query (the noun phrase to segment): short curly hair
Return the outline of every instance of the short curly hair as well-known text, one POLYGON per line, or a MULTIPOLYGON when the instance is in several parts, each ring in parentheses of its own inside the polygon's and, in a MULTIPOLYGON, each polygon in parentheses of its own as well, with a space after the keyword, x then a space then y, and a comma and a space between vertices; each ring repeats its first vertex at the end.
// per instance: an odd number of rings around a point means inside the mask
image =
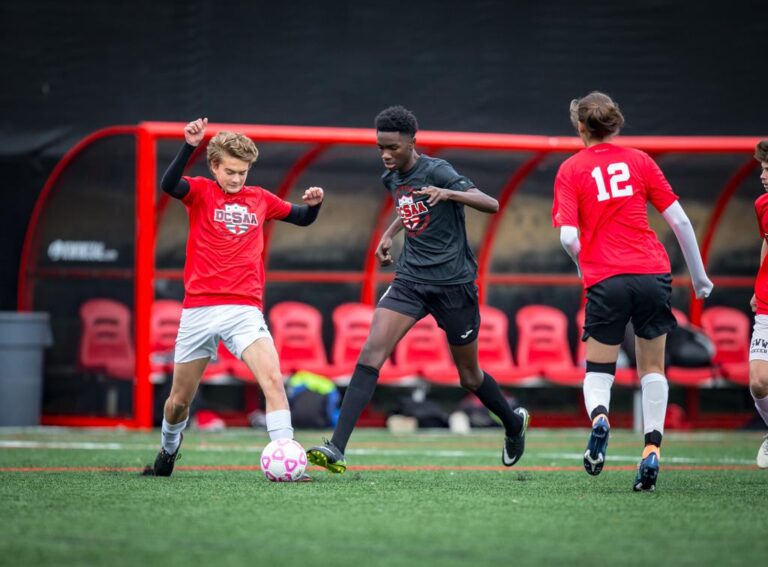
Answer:
POLYGON ((768 162, 768 140, 761 140, 756 146, 754 156, 755 159, 760 162, 768 162))
POLYGON ((227 131, 220 131, 210 141, 207 147, 207 159, 209 167, 220 162, 222 158, 225 154, 248 163, 250 168, 258 158, 259 153, 257 147, 251 139, 240 133, 236 133, 227 131))
POLYGON ((413 137, 418 130, 418 123, 416 118, 413 113, 402 106, 392 106, 381 111, 375 118, 375 127, 377 131, 388 132, 397 132, 407 134, 413 137))

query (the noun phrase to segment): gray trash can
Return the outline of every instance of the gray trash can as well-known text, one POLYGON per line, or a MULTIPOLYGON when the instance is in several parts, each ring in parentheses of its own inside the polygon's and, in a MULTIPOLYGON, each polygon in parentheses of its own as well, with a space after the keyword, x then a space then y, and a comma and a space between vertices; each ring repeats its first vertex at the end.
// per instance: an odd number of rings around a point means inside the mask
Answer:
POLYGON ((48 313, 36 312, 0 312, 0 426, 31 426, 40 424, 40 419, 42 395, 43 349, 50 346, 52 342, 48 313))

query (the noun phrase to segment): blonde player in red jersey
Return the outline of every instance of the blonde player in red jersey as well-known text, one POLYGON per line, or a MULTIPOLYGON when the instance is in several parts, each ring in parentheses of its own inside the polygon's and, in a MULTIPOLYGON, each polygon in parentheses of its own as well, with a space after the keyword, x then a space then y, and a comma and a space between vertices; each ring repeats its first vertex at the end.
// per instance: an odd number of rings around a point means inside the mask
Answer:
POLYGON ((162 447, 153 465, 145 470, 145 475, 170 476, 179 453, 183 430, 187 424, 190 405, 195 395, 203 372, 210 359, 215 358, 220 340, 236 356, 243 360, 258 382, 266 400, 266 425, 271 440, 293 437, 290 412, 281 374, 279 360, 262 312, 264 269, 262 254, 264 245, 263 228, 265 222, 276 219, 302 226, 310 225, 317 217, 324 194, 321 187, 311 187, 302 194, 303 205, 292 205, 259 186, 245 186, 246 176, 259 155, 255 144, 243 134, 222 131, 212 138, 207 148, 208 166, 214 178, 182 176, 184 168, 197 145, 203 140, 208 118, 201 118, 187 124, 184 129, 185 143, 163 177, 161 187, 165 192, 182 201, 187 210, 190 225, 184 273, 185 293, 181 321, 176 343, 172 389, 164 407, 161 438, 162 447))
POLYGON ((623 340, 627 323, 632 321, 636 337, 637 371, 641 381, 645 446, 633 486, 634 491, 655 489, 668 395, 668 386, 664 371, 665 335, 677 325, 671 310, 671 269, 668 255, 647 222, 648 201, 661 213, 676 235, 690 272, 696 297, 708 297, 714 287, 705 272, 692 226, 660 168, 648 155, 638 150, 617 146, 610 142, 625 122, 618 105, 603 93, 593 92, 582 98, 573 100, 570 107, 571 121, 587 147, 563 163, 557 174, 554 191, 553 224, 561 229, 561 242, 580 270, 587 293, 586 316, 582 340, 586 341, 586 374, 583 386, 586 409, 594 423, 584 458, 585 470, 593 476, 603 469, 610 428, 608 418, 611 388, 615 373, 619 345, 623 340))
MULTIPOLYGON (((760 258, 760 266, 755 285, 755 292, 750 303, 752 309, 756 314, 750 348, 749 365, 750 392, 754 400, 756 409, 764 421, 768 426, 768 262, 766 258, 768 251, 768 140, 763 140, 757 144, 754 156, 756 160, 760 162, 761 170, 760 180, 766 192, 755 201, 755 207, 762 244, 760 258)), ((764 469, 768 468, 768 435, 766 435, 758 451, 756 460, 759 467, 764 469)))

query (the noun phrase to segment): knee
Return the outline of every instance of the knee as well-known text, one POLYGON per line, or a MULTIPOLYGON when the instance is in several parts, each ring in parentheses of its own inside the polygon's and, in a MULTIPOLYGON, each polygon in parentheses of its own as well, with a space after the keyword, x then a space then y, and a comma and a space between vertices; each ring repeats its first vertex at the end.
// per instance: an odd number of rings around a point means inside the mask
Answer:
POLYGON ((284 383, 282 373, 278 370, 269 371, 265 376, 261 387, 266 391, 274 392, 275 391, 284 391, 284 383))
POLYGON ((753 364, 750 368, 749 385, 751 392, 758 398, 765 398, 768 394, 768 368, 756 367, 753 364))
POLYGON ((484 378, 483 372, 479 368, 465 367, 456 367, 459 373, 460 385, 465 389, 475 392, 481 385, 484 378))
POLYGON ((166 406, 174 415, 184 414, 183 413, 189 410, 192 400, 187 396, 177 393, 172 393, 168 399, 166 406))

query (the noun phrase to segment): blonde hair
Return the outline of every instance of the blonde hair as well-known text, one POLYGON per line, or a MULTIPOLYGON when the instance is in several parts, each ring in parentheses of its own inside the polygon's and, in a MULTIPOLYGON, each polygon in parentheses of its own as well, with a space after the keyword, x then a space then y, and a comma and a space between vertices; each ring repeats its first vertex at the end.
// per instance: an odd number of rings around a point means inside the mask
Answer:
POLYGON ((590 138, 601 139, 617 134, 625 121, 618 105, 607 95, 598 91, 594 91, 583 97, 572 100, 570 106, 570 117, 573 125, 578 131, 578 124, 583 123, 590 138))
POLYGON ((226 131, 221 131, 214 136, 210 141, 207 147, 207 159, 209 168, 214 164, 218 164, 225 155, 247 162, 250 167, 258 158, 259 152, 254 142, 243 134, 226 131))

